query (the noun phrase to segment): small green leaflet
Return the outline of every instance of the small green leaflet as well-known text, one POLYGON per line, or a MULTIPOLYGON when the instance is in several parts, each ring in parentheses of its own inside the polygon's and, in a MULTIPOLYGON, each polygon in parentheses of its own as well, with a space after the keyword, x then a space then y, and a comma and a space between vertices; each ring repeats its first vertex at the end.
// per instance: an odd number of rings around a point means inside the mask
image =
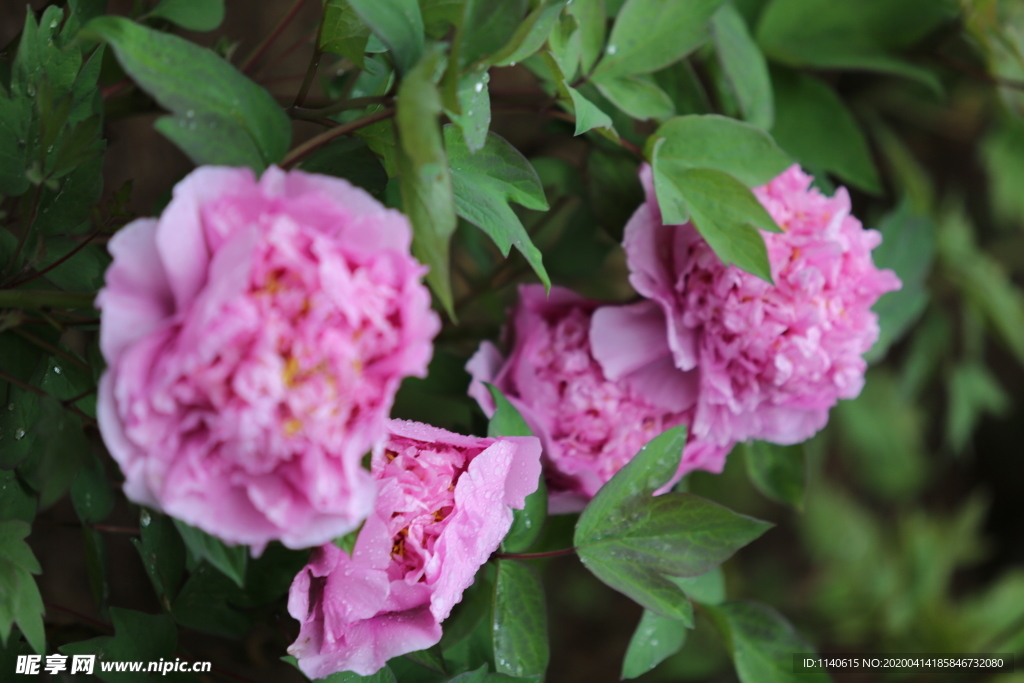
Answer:
POLYGON ((211 31, 219 26, 223 20, 225 15, 224 0, 163 0, 149 13, 150 17, 165 19, 189 30, 196 31, 211 31))
POLYGON ((515 202, 533 210, 546 211, 548 206, 541 183, 533 167, 512 145, 496 134, 489 133, 482 149, 474 153, 470 152, 460 131, 456 126, 448 125, 444 127, 444 140, 450 163, 456 213, 488 234, 506 257, 514 245, 523 255, 548 289, 551 283, 543 264, 541 253, 533 244, 523 225, 508 203, 515 202))
POLYGON ((398 70, 404 74, 408 73, 424 54, 425 47, 424 22, 417 0, 347 0, 350 6, 381 41, 389 47, 398 70))
POLYGON ((25 540, 32 529, 28 523, 18 520, 0 521, 0 642, 6 646, 11 633, 12 626, 16 623, 33 649, 40 654, 46 654, 46 641, 42 616, 44 609, 40 593, 32 575, 42 573, 41 567, 25 540))
POLYGON ((716 54, 729 86, 736 98, 744 119, 754 125, 767 130, 772 127, 774 119, 774 108, 772 86, 765 57, 751 36, 743 17, 731 2, 726 2, 716 12, 711 23, 711 30, 714 41, 716 54))
POLYGON ((324 12, 319 39, 319 48, 323 51, 340 55, 348 59, 359 68, 364 68, 364 58, 369 37, 371 32, 347 0, 328 0, 324 6, 324 12))
POLYGON ((623 662, 621 675, 621 679, 632 679, 644 674, 681 649, 686 639, 688 627, 683 621, 664 617, 645 609, 631 639, 623 662))
POLYGON ((806 465, 803 445, 782 446, 761 441, 754 441, 745 444, 744 455, 748 477, 758 490, 767 497, 778 502, 790 505, 798 510, 802 510, 806 485, 806 465))
POLYGON ((673 115, 675 107, 670 97, 647 77, 636 76, 626 77, 594 77, 594 84, 602 94, 617 107, 630 116, 639 120, 654 119, 660 121, 673 115))
POLYGON ((241 588, 244 584, 246 568, 248 560, 248 547, 243 545, 235 546, 228 546, 218 539, 175 518, 174 523, 189 550, 196 559, 206 560, 228 577, 241 588))

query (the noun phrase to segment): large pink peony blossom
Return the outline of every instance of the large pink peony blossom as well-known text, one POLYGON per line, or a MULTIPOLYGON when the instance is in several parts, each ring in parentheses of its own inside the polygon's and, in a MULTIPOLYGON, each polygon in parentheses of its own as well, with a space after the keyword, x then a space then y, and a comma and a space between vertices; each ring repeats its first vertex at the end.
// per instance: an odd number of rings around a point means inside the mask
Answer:
MULTIPOLYGON (((695 390, 675 368, 665 343, 665 318, 657 308, 634 314, 633 307, 611 307, 629 318, 620 331, 619 342, 628 346, 650 346, 649 338, 664 348, 660 358, 650 358, 643 368, 628 368, 621 378, 608 379, 595 359, 593 350, 605 341, 591 334, 592 319, 600 304, 556 286, 547 297, 542 286, 523 286, 508 330, 512 350, 506 362, 494 346, 485 341, 466 367, 474 378, 469 391, 489 416, 495 407, 483 382, 493 383, 520 411, 531 428, 543 441, 552 512, 578 511, 648 441, 666 429, 692 421, 695 390)), ((695 438, 688 441, 674 482, 696 468, 720 473, 732 444, 716 445, 695 438)))
POLYGON ((374 501, 375 485, 360 463, 366 452, 382 447, 393 397, 403 376, 424 376, 439 323, 421 279, 425 269, 410 256, 411 229, 405 217, 340 179, 270 168, 258 182, 247 169, 205 167, 195 171, 175 187, 173 198, 159 220, 141 219, 127 226, 109 242, 114 259, 96 303, 102 311, 101 348, 109 366, 100 383, 98 418, 104 440, 126 477, 125 490, 130 499, 164 511, 229 542, 253 544, 256 551, 276 538, 291 548, 317 545, 350 531, 366 516, 374 501))
POLYGON ((784 232, 764 233, 775 286, 733 266, 725 267, 692 225, 664 226, 653 191, 650 167, 640 170, 648 198, 627 224, 624 241, 633 287, 650 300, 626 309, 604 309, 594 316, 595 355, 608 375, 616 378, 669 352, 682 373, 677 382, 696 387, 693 432, 701 439, 721 445, 753 438, 789 445, 805 440, 826 425, 829 410, 839 399, 856 397, 862 388, 866 365, 862 356, 878 338, 877 316, 870 309, 881 295, 902 286, 895 274, 875 268, 870 251, 882 241, 879 232, 865 229, 850 213, 849 195, 842 187, 831 198, 810 187, 812 179, 795 165, 754 192, 784 232), (636 344, 628 316, 652 315, 658 309, 668 321, 666 334, 636 344))
POLYGON ((351 557, 330 543, 314 551, 309 564, 296 577, 290 589, 288 610, 301 624, 300 636, 289 649, 307 677, 321 678, 338 671, 353 671, 363 676, 375 673, 392 657, 430 647, 441 640, 441 622, 446 619, 482 565, 497 548, 512 524, 512 508, 523 508, 526 496, 536 489, 540 471, 540 442, 534 437, 483 438, 463 436, 418 423, 393 420, 385 451, 374 455, 371 469, 380 489, 375 508, 359 533, 351 557))

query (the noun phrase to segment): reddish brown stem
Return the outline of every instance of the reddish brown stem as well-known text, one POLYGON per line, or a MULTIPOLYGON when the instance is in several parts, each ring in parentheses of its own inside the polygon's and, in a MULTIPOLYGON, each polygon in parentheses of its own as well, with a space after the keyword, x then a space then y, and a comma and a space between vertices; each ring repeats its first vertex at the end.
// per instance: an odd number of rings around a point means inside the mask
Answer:
POLYGON ((346 124, 335 127, 314 137, 290 151, 281 162, 281 168, 289 168, 298 162, 310 153, 321 147, 337 137, 348 134, 377 122, 390 118, 396 113, 393 108, 379 111, 346 124))
POLYGON ((240 71, 247 73, 256 62, 264 55, 266 51, 280 35, 298 12, 305 0, 295 0, 292 5, 278 24, 265 39, 261 42, 240 67, 240 71))

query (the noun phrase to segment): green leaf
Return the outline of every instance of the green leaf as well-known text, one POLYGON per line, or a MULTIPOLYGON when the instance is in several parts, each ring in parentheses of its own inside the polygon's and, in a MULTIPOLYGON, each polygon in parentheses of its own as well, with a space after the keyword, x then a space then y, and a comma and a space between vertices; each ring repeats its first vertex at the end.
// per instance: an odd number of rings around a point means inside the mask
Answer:
POLYGON ((430 268, 426 280, 449 314, 454 314, 450 280, 450 241, 457 224, 451 174, 438 124, 438 118, 442 110, 440 95, 435 84, 435 75, 442 71, 444 56, 439 50, 428 53, 402 81, 398 93, 399 101, 396 118, 400 142, 398 163, 401 180, 401 194, 404 212, 409 216, 413 229, 413 255, 430 268))
MULTIPOLYGON (((1018 188, 1024 187, 1024 122, 1015 117, 1006 117, 984 138, 980 149, 988 180, 991 205, 997 217, 1008 224, 1024 224, 1024 197, 1018 188)), ((3 136, 3 101, 0 97, 0 136, 3 136)), ((4 147, 0 143, 0 155, 4 154, 4 147)), ((0 161, 0 175, 4 172, 0 161)))
POLYGON ((633 118, 641 120, 651 119, 662 120, 673 115, 674 105, 670 97, 660 88, 647 78, 639 76, 617 77, 599 76, 593 79, 594 84, 602 94, 618 108, 633 118))
POLYGON ((702 83, 688 60, 683 60, 667 68, 652 74, 654 80, 669 96, 673 102, 675 111, 680 115, 695 114, 706 114, 712 111, 711 103, 702 83))
POLYGON ((894 270, 902 283, 901 289, 883 295, 872 309, 877 313, 880 332, 879 338, 865 357, 870 363, 882 359, 890 346, 901 338, 922 315, 930 298, 926 282, 932 267, 935 251, 935 232, 934 223, 929 217, 915 213, 905 201, 897 210, 886 216, 878 226, 883 238, 882 243, 872 251, 872 258, 877 268, 894 270))
POLYGON ((172 612, 176 621, 186 627, 202 632, 234 639, 240 639, 252 625, 251 619, 231 606, 244 602, 244 597, 237 585, 207 563, 202 561, 191 575, 173 602, 172 612))
POLYGON ((568 11, 578 21, 580 37, 580 47, 581 73, 587 76, 603 52, 607 20, 605 9, 604 0, 576 0, 568 6, 568 11))
POLYGON ((101 532, 87 526, 82 526, 82 532, 87 576, 93 597, 98 607, 101 618, 107 619, 109 607, 110 586, 107 580, 107 553, 106 542, 101 532))
POLYGON ((655 71, 683 58, 707 39, 709 20, 723 0, 691 0, 682 4, 675 0, 628 0, 619 12, 609 38, 604 57, 594 71, 594 75, 624 76, 655 71))
POLYGON ((487 437, 513 436, 533 436, 533 433, 517 408, 513 406, 499 389, 490 383, 485 384, 495 404, 496 409, 488 424, 487 437))
POLYGON ((802 511, 806 481, 806 466, 803 445, 782 446, 761 441, 754 441, 746 443, 744 453, 748 477, 759 491, 772 500, 790 505, 802 511))
POLYGON ((824 169, 859 188, 879 195, 882 189, 875 165, 862 130, 843 102, 829 86, 815 77, 779 69, 772 73, 776 91, 776 121, 772 132, 779 145, 807 166, 824 169))
POLYGON ((460 128, 466 145, 471 152, 475 153, 483 148, 487 139, 487 135, 491 120, 491 108, 489 91, 487 85, 490 79, 486 72, 482 74, 474 72, 465 76, 460 80, 457 97, 461 113, 447 111, 449 118, 460 128))
POLYGON ((457 41, 460 65, 469 65, 482 60, 506 44, 513 36, 518 26, 529 8, 529 0, 465 0, 457 41))
MULTIPOLYGON (((633 155, 621 152, 608 151, 593 147, 587 160, 586 174, 589 203, 594 215, 590 222, 596 221, 616 242, 621 242, 625 226, 635 210, 645 199, 637 170, 636 159, 633 155)), ((567 246, 572 250, 580 249, 583 240, 575 239, 567 246)), ((603 262, 603 255, 596 260, 603 262)))
POLYGON ((131 539, 138 551, 161 605, 169 612, 182 581, 185 570, 185 546, 172 518, 142 508, 140 512, 140 525, 141 539, 131 539))
POLYGON ((767 130, 772 127, 774 120, 774 106, 772 86, 765 57, 751 36, 743 17, 731 2, 725 2, 712 17, 711 28, 717 57, 729 86, 745 119, 754 125, 767 130))
POLYGON ((348 0, 350 5, 376 36, 388 46, 393 56, 395 65, 399 72, 407 74, 420 59, 424 52, 425 47, 424 24, 419 5, 416 0, 348 0))
POLYGON ((954 452, 962 452, 969 442, 982 416, 986 414, 998 417, 1005 415, 1012 403, 1009 396, 989 370, 979 361, 970 361, 957 366, 948 378, 949 413, 946 422, 946 439, 954 452))
POLYGON ((621 679, 632 679, 644 674, 681 649, 686 639, 687 627, 684 622, 664 617, 645 609, 630 641, 622 666, 621 679))
POLYGON ((576 120, 574 136, 578 136, 593 129, 604 129, 614 134, 612 119, 603 111, 574 88, 565 85, 571 99, 573 110, 576 120))
POLYGON ((246 567, 248 559, 248 547, 243 545, 233 546, 228 546, 218 539, 197 528, 188 525, 180 520, 175 518, 174 522, 187 548, 196 558, 206 560, 241 588, 244 584, 246 567))
POLYGON ((35 444, 38 432, 34 427, 40 416, 39 399, 37 394, 24 390, 19 387, 7 384, 7 410, 0 409, 0 469, 12 469, 20 465, 35 449, 35 444))
MULTIPOLYGON (((764 240, 758 230, 779 231, 774 221, 750 190, 734 177, 720 171, 707 168, 680 170, 678 166, 670 163, 666 166, 659 164, 660 156, 655 157, 656 192, 667 185, 675 190, 669 199, 676 204, 679 196, 684 201, 691 221, 725 265, 735 265, 772 284, 771 269, 764 240)), ((663 197, 659 192, 659 206, 663 197)), ((663 219, 671 220, 671 214, 663 219)))
POLYGON ((573 82, 579 69, 581 49, 581 36, 576 18, 572 14, 563 13, 558 24, 557 23, 548 39, 548 43, 551 55, 558 64, 567 82, 573 82))
POLYGON ((692 620, 692 609, 679 587, 664 576, 695 576, 707 572, 766 531, 771 525, 736 513, 716 504, 689 494, 671 493, 653 496, 654 491, 667 483, 678 468, 686 438, 685 427, 676 427, 665 432, 651 441, 607 483, 598 492, 581 514, 576 526, 574 545, 584 565, 606 584, 632 598, 646 608, 667 617, 692 620))
POLYGON ((660 150, 661 163, 671 162, 681 168, 710 168, 728 173, 750 187, 765 184, 794 163, 791 158, 779 148, 769 134, 755 126, 718 115, 690 115, 673 118, 660 126, 651 140, 666 139, 660 150))
POLYGON ((404 654, 404 656, 408 659, 423 667, 442 674, 446 674, 447 670, 443 654, 439 645, 435 644, 429 648, 404 654))
POLYGON ((94 524, 106 519, 113 510, 114 502, 114 495, 101 460, 94 453, 88 453, 85 457, 86 462, 79 471, 71 487, 71 496, 73 505, 80 520, 86 524, 94 524))
POLYGON ((550 280, 544 268, 541 253, 533 244, 523 225, 508 203, 515 202, 534 210, 544 211, 548 209, 542 186, 536 172, 525 158, 509 143, 495 134, 489 133, 483 147, 474 154, 470 152, 458 127, 449 125, 444 127, 444 140, 451 167, 451 177, 457 214, 475 225, 488 234, 506 257, 513 245, 520 251, 545 285, 550 289, 550 280))
POLYGON ((31 526, 26 522, 15 520, 0 521, 0 643, 6 646, 13 624, 17 624, 28 642, 37 653, 44 654, 46 650, 45 635, 42 616, 45 610, 33 574, 40 574, 42 570, 31 549, 24 540, 31 533, 31 526))
POLYGON ((18 196, 27 190, 30 184, 25 174, 29 151, 28 141, 29 137, 29 129, 32 119, 32 99, 26 95, 8 94, 0 85, 0 194, 11 196, 18 196))
MULTIPOLYGON (((120 661, 143 661, 174 660, 177 643, 177 633, 172 619, 163 615, 151 615, 127 609, 111 608, 110 613, 116 635, 66 644, 57 649, 64 655, 96 654, 98 660, 105 662, 120 661)), ((100 679, 109 683, 142 683, 153 680, 148 673, 122 672, 102 672, 97 664, 94 672, 100 679)), ((196 680, 193 676, 172 673, 159 679, 169 681, 196 680)))
POLYGON ((163 0, 149 13, 150 17, 165 19, 186 29, 199 32, 211 31, 221 24, 225 16, 224 0, 163 0))
POLYGON ((493 627, 492 631, 495 662, 498 672, 515 676, 544 675, 549 660, 549 646, 547 630, 547 619, 543 585, 539 576, 533 568, 517 560, 498 560, 494 596, 493 627))
POLYGON ((197 164, 249 165, 258 171, 279 161, 288 150, 291 137, 291 125, 287 116, 266 90, 258 86, 217 55, 182 38, 148 29, 122 17, 104 16, 92 20, 86 28, 110 43, 121 65, 137 84, 175 115, 158 120, 156 127, 182 149, 197 164))
POLYGON ((322 51, 339 55, 348 59, 359 68, 363 68, 367 43, 371 32, 368 26, 363 22, 347 0, 328 0, 324 6, 324 13, 320 32, 319 47, 322 51))
POLYGON ((58 400, 50 396, 39 398, 39 416, 30 429, 35 436, 31 453, 18 470, 26 482, 38 492, 40 509, 48 508, 65 495, 72 484, 85 456, 90 452, 90 446, 83 433, 81 418, 65 409, 58 400))
MULTIPOLYGON (((325 683, 398 683, 398 680, 390 667, 386 666, 370 676, 362 676, 353 672, 347 671, 337 672, 317 681, 325 683)), ((288 661, 297 667, 297 662, 292 656, 282 657, 283 660, 288 661)))
POLYGON ((501 49, 494 53, 489 60, 494 66, 508 66, 524 60, 539 51, 546 41, 566 4, 567 0, 552 0, 538 6, 517 26, 515 31, 501 49))
POLYGON ((36 509, 36 500, 32 491, 17 475, 13 470, 0 469, 0 521, 13 520, 21 520, 31 524, 35 517, 36 509))
POLYGON ((364 141, 356 138, 342 138, 327 145, 313 153, 302 162, 301 167, 305 171, 338 177, 366 190, 376 198, 381 199, 388 181, 387 175, 381 162, 364 141))
POLYGON ((742 683, 823 683, 831 680, 825 672, 793 673, 793 657, 795 653, 811 653, 813 649, 782 616, 768 606, 756 602, 737 601, 706 607, 717 626, 723 633, 730 649, 738 677, 742 683))
POLYGON ((722 603, 726 596, 724 576, 720 566, 706 573, 691 577, 671 577, 672 582, 682 589, 690 599, 702 604, 716 605, 722 603))

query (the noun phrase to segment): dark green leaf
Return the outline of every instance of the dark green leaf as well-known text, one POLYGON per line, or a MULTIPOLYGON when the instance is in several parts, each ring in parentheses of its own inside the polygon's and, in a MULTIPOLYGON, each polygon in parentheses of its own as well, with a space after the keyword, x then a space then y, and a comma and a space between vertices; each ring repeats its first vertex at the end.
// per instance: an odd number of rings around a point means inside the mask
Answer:
MULTIPOLYGON (((677 164, 661 165, 659 153, 655 155, 656 192, 661 206, 665 188, 672 188, 667 207, 678 206, 678 199, 682 199, 689 214, 689 218, 725 265, 732 264, 771 283, 772 275, 764 240, 758 230, 779 231, 774 221, 750 190, 735 178, 723 172, 707 168, 681 170, 677 164)), ((674 220, 672 212, 666 212, 663 205, 663 220, 674 220)))
POLYGON ((360 68, 364 68, 364 57, 370 30, 352 7, 347 0, 328 0, 324 6, 324 13, 320 33, 319 46, 322 51, 340 55, 348 59, 360 68))
POLYGON ((110 588, 107 578, 107 554, 106 543, 102 533, 88 526, 82 526, 82 532, 87 574, 91 591, 94 599, 99 608, 99 613, 103 619, 107 617, 110 588))
POLYGON ((544 268, 540 251, 535 247, 521 222, 508 203, 515 202, 534 210, 547 210, 548 206, 537 174, 527 160, 507 141, 493 133, 488 134, 484 147, 474 154, 470 152, 458 128, 450 125, 444 127, 444 140, 450 162, 456 213, 479 227, 491 237, 506 257, 513 245, 521 252, 546 287, 550 287, 550 280, 544 268))
POLYGON ((133 543, 138 551, 161 605, 169 611, 180 586, 185 570, 185 546, 171 517, 142 509, 140 513, 141 539, 133 539, 133 543))
POLYGON ((148 16, 165 19, 186 29, 194 31, 211 31, 219 26, 225 17, 224 0, 162 0, 151 12, 148 16))
POLYGON ((644 120, 649 119, 662 120, 671 116, 674 112, 674 105, 670 97, 649 79, 641 76, 615 77, 604 77, 598 76, 593 79, 594 84, 603 95, 625 113, 636 119, 644 120))
POLYGON ((103 181, 102 169, 103 163, 101 158, 95 158, 86 162, 64 177, 56 189, 44 188, 40 202, 40 208, 33 228, 41 234, 47 236, 69 233, 89 219, 93 208, 99 200, 102 193, 103 181))
POLYGON ((40 574, 42 570, 31 549, 24 540, 32 530, 28 523, 17 520, 0 521, 0 644, 6 645, 13 626, 16 622, 28 642, 37 653, 44 654, 46 650, 45 635, 42 616, 44 611, 42 600, 33 574, 40 574))
POLYGON ((36 511, 36 499, 31 489, 19 479, 15 471, 0 468, 0 521, 11 520, 20 520, 30 523, 34 520, 36 511))
POLYGON ((881 192, 880 181, 866 140, 858 124, 842 101, 831 88, 815 77, 779 69, 772 73, 776 94, 776 121, 772 132, 779 145, 805 165, 826 170, 863 190, 877 194, 881 192))
POLYGON ((718 115, 691 115, 673 118, 659 127, 652 140, 666 139, 660 150, 661 163, 670 162, 680 168, 704 168, 715 169, 730 174, 750 187, 765 184, 794 163, 775 143, 771 136, 755 126, 718 115))
POLYGON ((435 645, 429 648, 405 654, 404 656, 410 660, 421 666, 443 674, 447 673, 444 657, 439 646, 435 645))
POLYGON ((517 560, 499 560, 494 594, 493 641, 496 668, 498 672, 516 676, 544 675, 549 659, 549 648, 544 590, 539 576, 533 568, 517 560))
POLYGON ((378 199, 382 198, 388 179, 380 160, 372 153, 364 141, 354 138, 342 138, 316 151, 302 162, 301 167, 305 171, 333 176, 345 179, 354 185, 361 187, 378 199))
POLYGON ((30 125, 32 120, 32 99, 26 95, 5 92, 0 84, 0 195, 17 196, 26 191, 30 184, 25 175, 29 150, 28 142, 30 125))
POLYGON ((424 53, 425 43, 423 18, 417 0, 348 0, 350 5, 375 35, 390 48, 397 69, 404 74, 410 71, 424 53))
POLYGON ((663 89, 673 102, 675 111, 680 115, 710 113, 712 109, 707 93, 689 61, 683 60, 667 68, 652 74, 655 82, 663 89))
POLYGON ((94 453, 88 453, 85 457, 85 463, 81 468, 71 487, 71 496, 73 505, 80 520, 86 524, 95 524, 105 519, 112 512, 114 504, 114 497, 102 461, 94 453))
POLYGON ((251 164, 257 171, 280 160, 288 150, 291 137, 291 122, 268 92, 245 77, 219 56, 182 38, 150 30, 121 17, 105 16, 92 20, 87 27, 111 44, 121 65, 138 85, 174 114, 174 118, 158 120, 157 128, 179 146, 198 164, 251 164))
POLYGON ((684 57, 708 38, 708 22, 723 0, 692 0, 682 4, 674 0, 628 0, 619 12, 609 38, 604 57, 598 64, 593 74, 609 76, 623 76, 656 71, 684 57))
POLYGON ((687 627, 682 621, 667 618, 645 609, 640 621, 631 639, 623 662, 621 675, 621 679, 632 679, 644 674, 681 649, 686 639, 687 627))
MULTIPOLYGON (((171 619, 163 615, 151 615, 127 609, 111 608, 110 613, 115 632, 114 636, 99 637, 84 641, 66 644, 58 649, 64 655, 95 654, 98 660, 103 662, 122 661, 157 661, 163 659, 174 660, 177 641, 176 629, 171 619)), ((98 678, 109 683, 143 683, 153 680, 148 673, 120 672, 102 672, 98 664, 95 669, 98 678)), ((195 677, 187 674, 171 673, 159 680, 174 681, 196 681, 195 677)))
POLYGON ((921 316, 930 298, 926 284, 927 277, 931 270, 935 252, 935 231, 933 221, 926 216, 915 213, 905 202, 894 212, 886 216, 878 226, 883 238, 882 244, 873 250, 872 257, 876 266, 881 269, 888 268, 894 270, 902 282, 901 290, 884 294, 872 309, 879 315, 880 337, 865 357, 870 363, 883 358, 889 347, 901 338, 921 316))
POLYGON ((793 673, 793 654, 798 653, 811 653, 813 649, 782 616, 769 607, 759 603, 740 601, 706 607, 729 645, 738 677, 742 683, 823 683, 831 680, 825 672, 793 673))
POLYGON ((457 224, 451 174, 437 120, 442 110, 440 95, 435 84, 435 76, 443 69, 444 57, 440 51, 435 50, 428 53, 402 81, 398 91, 399 101, 396 119, 400 140, 399 166, 403 209, 410 219, 413 229, 413 254, 430 268, 427 281, 449 314, 454 313, 450 279, 450 241, 457 224))
POLYGON ((291 550, 278 543, 271 543, 258 558, 249 561, 246 574, 244 604, 239 603, 243 606, 259 607, 273 602, 286 596, 294 578, 308 562, 310 550, 291 550))
POLYGON ((954 452, 962 452, 967 445, 983 415, 1004 416, 1012 404, 1011 398, 988 369, 980 362, 974 361, 958 365, 948 378, 949 411, 946 423, 946 439, 954 452))
POLYGON ((551 32, 567 0, 552 0, 542 4, 529 13, 525 19, 517 26, 515 31, 501 49, 492 55, 489 61, 495 66, 504 66, 514 64, 525 59, 538 52, 544 44, 551 32))
POLYGON ((244 597, 235 583, 203 561, 191 575, 172 604, 172 612, 176 621, 186 627, 203 632, 239 640, 252 625, 251 619, 230 606, 244 602, 244 597))
POLYGON ((772 127, 774 120, 774 107, 772 87, 765 58, 750 34, 743 17, 732 3, 726 1, 713 16, 711 27, 717 57, 730 88, 745 119, 754 125, 767 130, 772 127))
POLYGON ((39 398, 36 394, 9 384, 7 388, 7 404, 0 406, 0 468, 11 469, 20 465, 34 450, 37 434, 35 427, 40 415, 39 398))
POLYGON ((460 64, 467 65, 487 57, 510 40, 527 11, 529 4, 527 0, 465 0, 457 44, 459 48, 459 56, 460 64))
POLYGON ((802 511, 806 481, 806 467, 803 445, 782 446, 761 441, 754 441, 746 444, 744 453, 748 477, 757 489, 770 499, 790 505, 802 511))
POLYGON ((218 539, 197 528, 190 526, 175 518, 174 522, 187 548, 198 559, 206 560, 240 587, 244 585, 245 574, 248 557, 248 547, 243 545, 233 546, 228 546, 218 539))
POLYGON ((90 451, 90 446, 82 431, 82 423, 79 416, 63 408, 60 402, 50 396, 39 398, 39 416, 30 430, 35 436, 31 454, 18 470, 26 482, 38 492, 40 509, 48 508, 65 495, 72 484, 85 457, 90 451))
POLYGON ((537 683, 539 677, 514 677, 498 673, 489 673, 487 665, 483 665, 475 670, 464 673, 450 679, 449 683, 537 683))

